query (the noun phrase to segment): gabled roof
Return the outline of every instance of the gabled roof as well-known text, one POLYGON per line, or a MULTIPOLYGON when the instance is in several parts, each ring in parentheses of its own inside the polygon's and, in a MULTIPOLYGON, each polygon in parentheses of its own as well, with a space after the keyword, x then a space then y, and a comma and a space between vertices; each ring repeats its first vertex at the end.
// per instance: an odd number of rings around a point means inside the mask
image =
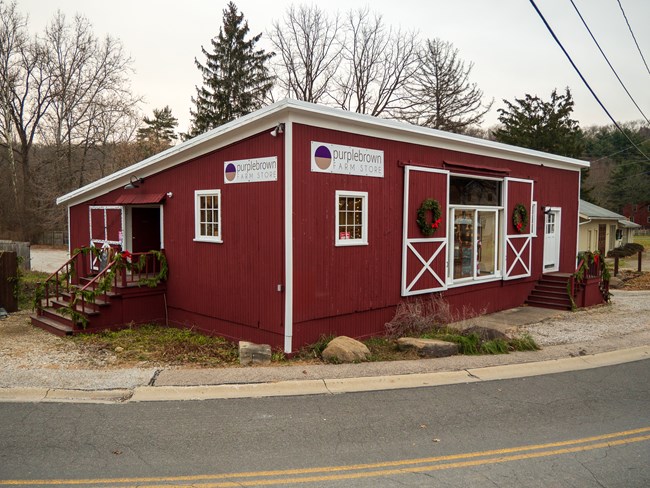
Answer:
POLYGON ((128 184, 131 176, 146 177, 213 151, 265 130, 269 131, 279 123, 295 122, 392 140, 464 152, 484 156, 495 157, 530 164, 547 166, 577 171, 589 166, 588 162, 490 141, 413 125, 400 121, 384 119, 286 98, 177 145, 149 158, 107 176, 62 196, 57 199, 57 204, 73 205, 98 196, 128 184))
POLYGON ((624 216, 601 207, 581 199, 579 206, 579 213, 590 219, 613 220, 625 220, 624 216))
POLYGON ((617 222, 622 227, 631 229, 640 228, 640 225, 630 221, 624 216, 583 200, 581 198, 579 208, 579 217, 585 219, 586 223, 592 220, 612 220, 617 222))

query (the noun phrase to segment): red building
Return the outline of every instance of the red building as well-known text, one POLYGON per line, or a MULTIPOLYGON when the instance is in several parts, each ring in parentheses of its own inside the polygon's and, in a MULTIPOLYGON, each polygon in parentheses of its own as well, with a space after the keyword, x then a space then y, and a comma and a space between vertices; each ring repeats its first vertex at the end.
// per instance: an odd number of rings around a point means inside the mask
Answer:
POLYGON ((650 229, 650 205, 649 201, 644 203, 632 204, 626 204, 623 208, 621 213, 627 218, 631 221, 638 224, 642 226, 643 229, 650 229))
MULTIPOLYGON (((164 299, 147 304, 150 319, 234 338, 266 343, 292 351, 328 333, 358 337, 381 334, 401 301, 438 291, 454 307, 494 312, 523 304, 544 272, 574 272, 576 264, 580 170, 587 162, 286 99, 183 143, 59 198, 56 202, 68 206, 70 248, 107 245, 133 251, 164 249, 169 268, 164 299), (422 227, 417 223, 419 209, 423 219, 422 227)), ((136 307, 119 319, 141 321, 146 313, 136 307)))

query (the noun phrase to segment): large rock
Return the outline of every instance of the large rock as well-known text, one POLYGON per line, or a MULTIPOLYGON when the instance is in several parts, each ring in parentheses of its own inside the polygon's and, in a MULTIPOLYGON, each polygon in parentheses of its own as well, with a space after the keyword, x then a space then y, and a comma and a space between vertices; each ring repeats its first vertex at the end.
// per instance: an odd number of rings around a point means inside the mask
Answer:
POLYGON ((614 289, 619 289, 624 287, 624 284, 623 280, 617 277, 612 276, 610 279, 609 284, 609 288, 614 289))
POLYGON ((359 362, 369 360, 370 352, 366 345, 356 340, 346 336, 340 336, 333 339, 324 350, 322 354, 323 359, 333 362, 359 362))
POLYGON ((432 358, 445 357, 458 354, 458 345, 455 343, 439 340, 431 339, 411 338, 408 337, 404 338, 399 338, 397 342, 399 349, 403 351, 411 350, 415 350, 419 356, 432 358))
POLYGON ((262 344, 256 344, 244 341, 239 341, 239 359, 241 365, 260 364, 270 364, 272 353, 270 345, 262 344))

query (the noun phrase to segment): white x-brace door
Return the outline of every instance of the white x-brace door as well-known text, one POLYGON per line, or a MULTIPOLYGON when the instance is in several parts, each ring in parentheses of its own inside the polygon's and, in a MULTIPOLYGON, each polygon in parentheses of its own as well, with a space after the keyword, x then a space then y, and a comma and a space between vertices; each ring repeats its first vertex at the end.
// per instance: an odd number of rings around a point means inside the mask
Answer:
MULTIPOLYGON (((448 255, 447 235, 448 193, 449 171, 413 166, 405 166, 404 182, 403 233, 401 291, 402 296, 407 296, 428 293, 448 289, 446 283, 448 255), (417 211, 423 201, 430 198, 437 201, 441 211, 441 220, 435 233, 431 236, 424 236, 417 225, 417 211)), ((430 219, 431 215, 426 216, 430 219)))
POLYGON ((532 227, 536 221, 532 214, 534 210, 533 201, 534 182, 531 180, 507 177, 504 182, 505 200, 504 233, 505 237, 504 242, 504 280, 509 280, 531 276, 532 242, 534 231, 532 227), (519 204, 523 205, 527 212, 528 222, 520 231, 516 229, 513 223, 513 214, 515 207, 519 204))

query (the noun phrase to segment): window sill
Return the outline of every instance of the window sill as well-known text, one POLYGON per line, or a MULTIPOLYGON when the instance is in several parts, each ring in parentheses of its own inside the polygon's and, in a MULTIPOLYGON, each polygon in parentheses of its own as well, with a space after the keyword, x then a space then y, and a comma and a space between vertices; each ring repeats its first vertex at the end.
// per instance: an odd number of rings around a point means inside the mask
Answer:
POLYGON ((193 241, 195 242, 212 243, 219 244, 223 244, 223 241, 220 239, 199 238, 198 238, 194 238, 193 241))
POLYGON ((368 242, 367 241, 359 240, 351 240, 347 241, 336 241, 335 243, 335 247, 342 247, 361 246, 367 246, 368 242))
POLYGON ((495 275, 495 276, 473 279, 467 279, 463 281, 458 280, 457 282, 448 285, 448 288, 455 288, 474 285, 491 282, 499 281, 503 280, 501 275, 495 275))

